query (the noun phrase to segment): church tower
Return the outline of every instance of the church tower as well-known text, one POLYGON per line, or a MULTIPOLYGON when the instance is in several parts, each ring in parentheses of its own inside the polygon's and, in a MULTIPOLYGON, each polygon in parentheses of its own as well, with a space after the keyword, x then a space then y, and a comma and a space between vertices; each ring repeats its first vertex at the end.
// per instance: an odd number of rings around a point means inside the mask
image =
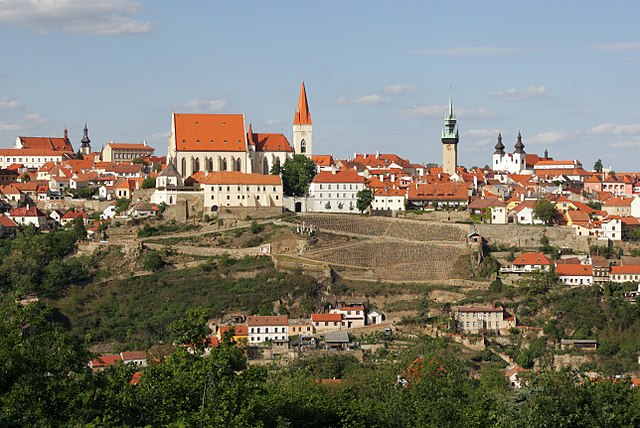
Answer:
POLYGON ((81 145, 80 150, 83 155, 89 155, 91 152, 91 148, 90 143, 91 141, 88 136, 88 128, 86 122, 85 125, 83 132, 83 136, 81 140, 81 145))
POLYGON ((495 150, 493 156, 493 169, 494 171, 502 169, 503 158, 505 155, 504 151, 505 147, 502 141, 501 131, 499 133, 497 143, 495 146, 495 150))
POLYGON ((312 122, 308 106, 305 86, 303 80, 301 87, 299 98, 298 106, 294 116, 293 127, 293 136, 294 150, 296 154, 302 154, 308 157, 312 157, 312 122))
POLYGON ((527 154, 524 150, 524 145, 522 139, 520 129, 517 136, 517 141, 515 145, 515 150, 513 154, 513 158, 516 168, 518 172, 522 171, 526 169, 526 158, 527 154))
POLYGON ((451 98, 449 98, 449 108, 444 120, 444 126, 441 139, 443 146, 443 162, 442 167, 444 173, 452 175, 456 173, 457 165, 457 145, 459 141, 459 136, 457 127, 457 123, 451 98))

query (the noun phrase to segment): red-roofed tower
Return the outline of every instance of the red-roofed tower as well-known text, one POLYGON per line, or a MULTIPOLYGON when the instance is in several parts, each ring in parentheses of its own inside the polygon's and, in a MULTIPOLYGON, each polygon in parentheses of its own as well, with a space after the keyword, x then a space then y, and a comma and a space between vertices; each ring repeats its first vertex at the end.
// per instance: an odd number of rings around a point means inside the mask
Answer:
POLYGON ((302 154, 309 157, 312 157, 312 121, 308 106, 306 91, 303 80, 301 86, 297 110, 294 115, 293 128, 293 135, 294 149, 296 154, 302 154))

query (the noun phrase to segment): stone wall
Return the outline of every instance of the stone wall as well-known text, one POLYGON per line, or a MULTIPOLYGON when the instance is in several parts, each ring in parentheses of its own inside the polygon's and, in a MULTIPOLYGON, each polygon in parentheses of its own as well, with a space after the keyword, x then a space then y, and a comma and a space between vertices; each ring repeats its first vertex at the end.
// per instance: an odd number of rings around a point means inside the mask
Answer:
POLYGON ((475 230, 491 243, 495 243, 507 245, 513 245, 527 249, 534 249, 540 246, 540 240, 545 233, 551 244, 560 247, 571 247, 574 251, 587 252, 589 244, 587 237, 575 235, 575 231, 570 227, 566 226, 556 226, 552 227, 540 226, 510 225, 475 224, 475 230))
MULTIPOLYGON (((283 214, 283 207, 221 207, 217 213, 219 218, 237 220, 243 220, 248 217, 252 219, 260 219, 277 217, 283 214)), ((211 213, 210 215, 215 215, 215 213, 211 213)))

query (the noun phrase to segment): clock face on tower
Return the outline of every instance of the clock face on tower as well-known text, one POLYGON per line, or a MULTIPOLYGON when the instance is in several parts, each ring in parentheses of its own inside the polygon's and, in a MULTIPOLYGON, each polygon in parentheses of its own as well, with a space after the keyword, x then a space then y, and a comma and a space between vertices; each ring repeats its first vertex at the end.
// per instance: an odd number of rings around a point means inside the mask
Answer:
POLYGON ((446 146, 447 150, 452 150, 453 148, 453 146, 452 145, 448 145, 446 146))

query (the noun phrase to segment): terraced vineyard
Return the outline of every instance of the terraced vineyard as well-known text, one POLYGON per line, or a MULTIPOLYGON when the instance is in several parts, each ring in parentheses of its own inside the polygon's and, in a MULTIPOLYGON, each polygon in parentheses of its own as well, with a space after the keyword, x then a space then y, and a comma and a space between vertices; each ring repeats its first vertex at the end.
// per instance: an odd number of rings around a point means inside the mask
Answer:
POLYGON ((396 219, 330 215, 301 215, 301 219, 305 224, 322 230, 374 237, 386 237, 418 241, 461 242, 465 242, 467 226, 460 225, 436 224, 417 221, 412 221, 396 219))
POLYGON ((328 249, 304 255, 309 258, 331 264, 373 268, 375 279, 404 281, 423 280, 433 280, 450 279, 452 265, 465 250, 458 246, 400 242, 369 241, 356 243, 341 251, 328 249))

